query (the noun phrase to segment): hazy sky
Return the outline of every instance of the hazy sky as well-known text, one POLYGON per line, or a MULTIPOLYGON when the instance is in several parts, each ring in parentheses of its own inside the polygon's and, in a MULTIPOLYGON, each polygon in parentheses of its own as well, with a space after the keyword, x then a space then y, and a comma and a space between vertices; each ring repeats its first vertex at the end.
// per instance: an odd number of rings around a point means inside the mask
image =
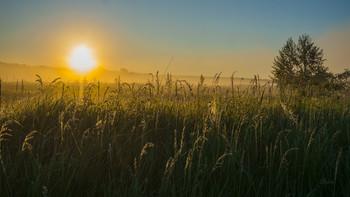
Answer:
POLYGON ((227 0, 217 1, 174 0, 170 1, 160 0, 126 0, 122 1, 110 0, 41 0, 0 0, 0 61, 40 65, 67 66, 67 59, 74 47, 84 43, 93 50, 94 54, 101 66, 110 69, 126 68, 130 71, 147 73, 158 71, 163 72, 172 56, 175 56, 167 72, 175 74, 197 75, 202 74, 211 75, 222 71, 225 77, 237 70, 237 76, 250 77, 257 73, 266 78, 270 75, 273 59, 288 38, 292 37, 297 40, 298 35, 306 33, 312 37, 318 46, 324 49, 326 64, 331 71, 338 72, 350 67, 350 1, 299 0, 289 1, 272 0, 256 1, 231 1, 227 0))

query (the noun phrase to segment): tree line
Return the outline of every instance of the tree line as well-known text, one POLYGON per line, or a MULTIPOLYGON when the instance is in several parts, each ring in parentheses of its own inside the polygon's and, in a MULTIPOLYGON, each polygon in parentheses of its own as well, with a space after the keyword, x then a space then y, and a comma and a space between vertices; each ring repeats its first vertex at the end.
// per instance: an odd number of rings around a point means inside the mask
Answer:
POLYGON ((323 57, 323 50, 316 46, 308 34, 300 35, 297 43, 291 38, 288 39, 285 44, 279 52, 279 55, 275 57, 273 64, 272 78, 278 85, 281 89, 286 88, 302 89, 311 88, 317 88, 327 90, 342 90, 350 88, 350 70, 348 69, 341 73, 335 74, 329 71, 328 67, 324 65, 325 60, 323 57))

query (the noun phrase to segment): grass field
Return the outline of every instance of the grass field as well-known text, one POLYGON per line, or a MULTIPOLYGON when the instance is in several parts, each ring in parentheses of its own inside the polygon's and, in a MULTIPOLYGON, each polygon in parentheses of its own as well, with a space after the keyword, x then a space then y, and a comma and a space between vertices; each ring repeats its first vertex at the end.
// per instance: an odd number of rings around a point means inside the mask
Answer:
POLYGON ((203 78, 195 85, 167 78, 163 81, 156 76, 146 84, 128 84, 118 81, 114 84, 85 84, 83 93, 77 84, 65 84, 61 82, 43 83, 39 80, 29 86, 13 83, 2 83, 2 103, 0 117, 1 130, 0 137, 0 188, 1 196, 346 196, 350 194, 350 101, 348 93, 335 93, 310 96, 306 96, 288 89, 281 91, 271 84, 260 84, 256 78, 247 89, 234 84, 226 87, 217 86, 219 78, 214 78, 212 85, 204 85, 203 78))

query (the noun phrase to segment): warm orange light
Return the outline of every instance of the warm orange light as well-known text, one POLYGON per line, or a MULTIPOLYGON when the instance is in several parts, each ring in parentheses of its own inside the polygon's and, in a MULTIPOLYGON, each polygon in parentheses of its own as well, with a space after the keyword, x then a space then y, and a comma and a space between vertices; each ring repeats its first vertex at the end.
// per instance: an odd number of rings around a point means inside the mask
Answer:
POLYGON ((84 45, 80 45, 73 50, 69 59, 68 60, 70 68, 76 72, 77 74, 84 75, 94 70, 97 66, 97 62, 93 56, 92 52, 89 48, 84 45))

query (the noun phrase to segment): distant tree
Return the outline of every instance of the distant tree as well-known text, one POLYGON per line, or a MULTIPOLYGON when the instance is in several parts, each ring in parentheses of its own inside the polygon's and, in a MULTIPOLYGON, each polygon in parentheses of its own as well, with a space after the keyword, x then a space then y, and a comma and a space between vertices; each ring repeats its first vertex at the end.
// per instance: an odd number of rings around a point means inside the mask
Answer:
POLYGON ((328 83, 333 77, 332 73, 328 72, 328 68, 323 65, 325 60, 323 57, 323 50, 316 46, 312 41, 309 35, 304 34, 304 35, 299 36, 298 43, 295 43, 292 38, 289 38, 286 43, 279 52, 279 55, 274 59, 272 72, 274 81, 275 81, 282 87, 286 86, 299 87, 319 86, 323 86, 328 83))
POLYGON ((120 68, 119 72, 122 74, 128 74, 130 72, 128 70, 124 68, 120 68))
POLYGON ((273 70, 272 72, 274 81, 275 81, 282 87, 286 86, 287 85, 294 85, 296 82, 295 77, 296 79, 296 73, 297 57, 296 46, 292 38, 289 38, 286 43, 279 52, 279 56, 275 57, 273 65, 273 70))
POLYGON ((349 69, 345 69, 345 71, 341 73, 335 75, 333 81, 334 82, 329 85, 333 86, 331 88, 336 90, 345 89, 349 89, 350 87, 350 71, 349 69))

